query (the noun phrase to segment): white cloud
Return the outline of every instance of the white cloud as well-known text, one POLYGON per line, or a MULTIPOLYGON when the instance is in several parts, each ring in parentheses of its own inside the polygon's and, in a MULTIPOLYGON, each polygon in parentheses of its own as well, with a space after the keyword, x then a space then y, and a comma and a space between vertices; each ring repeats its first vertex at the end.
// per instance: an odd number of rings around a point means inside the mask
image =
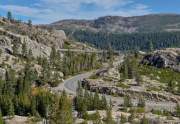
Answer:
POLYGON ((128 4, 132 2, 131 0, 39 0, 45 3, 46 4, 51 5, 49 4, 54 5, 61 5, 68 6, 66 5, 71 6, 73 6, 77 8, 82 4, 94 4, 101 7, 106 8, 110 8, 117 5, 124 5, 128 4))
POLYGON ((0 5, 0 9, 6 10, 8 11, 9 10, 16 14, 26 16, 34 19, 35 23, 40 23, 38 22, 44 23, 48 23, 62 19, 78 18, 87 19, 91 19, 96 18, 100 16, 111 15, 130 16, 147 14, 151 11, 147 5, 136 3, 132 0, 37 0, 37 2, 32 4, 30 8, 30 6, 10 5, 0 5), (95 5, 96 9, 94 10, 88 11, 88 7, 86 11, 81 10, 82 5, 86 5, 89 4, 95 5), (96 8, 97 9, 99 10, 97 12, 96 8))
POLYGON ((20 14, 20 15, 33 17, 37 15, 41 15, 53 12, 49 9, 41 9, 33 8, 25 6, 11 5, 0 5, 0 9, 7 10, 8 11, 12 11, 13 13, 20 14))

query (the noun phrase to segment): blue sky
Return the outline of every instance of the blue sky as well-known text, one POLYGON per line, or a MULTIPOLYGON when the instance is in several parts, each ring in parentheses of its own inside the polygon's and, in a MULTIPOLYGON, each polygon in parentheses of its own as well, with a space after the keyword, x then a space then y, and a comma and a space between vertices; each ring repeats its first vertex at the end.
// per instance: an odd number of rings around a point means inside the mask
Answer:
POLYGON ((180 14, 180 0, 0 0, 0 15, 2 16, 6 16, 7 11, 11 11, 12 12, 14 17, 18 19, 26 21, 30 18, 35 24, 39 24, 50 23, 58 20, 67 19, 92 19, 97 18, 101 16, 111 15, 126 16, 135 16, 156 13, 173 13, 180 14))

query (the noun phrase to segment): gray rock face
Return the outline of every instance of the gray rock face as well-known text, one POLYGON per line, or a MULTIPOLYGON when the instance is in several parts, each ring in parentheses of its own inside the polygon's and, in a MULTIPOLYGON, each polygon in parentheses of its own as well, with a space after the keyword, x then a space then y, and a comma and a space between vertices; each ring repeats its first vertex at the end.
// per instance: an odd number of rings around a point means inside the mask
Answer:
POLYGON ((38 41, 31 40, 28 36, 18 35, 20 34, 15 34, 11 32, 7 31, 3 29, 0 29, 0 48, 5 52, 10 51, 12 54, 12 50, 13 42, 15 42, 20 45, 19 46, 18 51, 21 52, 22 48, 22 44, 26 42, 27 50, 31 49, 32 51, 32 53, 34 57, 41 56, 45 56, 45 57, 50 55, 51 49, 51 47, 49 47, 41 43, 36 42, 38 41))
POLYGON ((146 55, 143 59, 141 63, 144 64, 154 66, 158 68, 171 68, 175 70, 176 71, 180 72, 180 48, 176 48, 178 49, 169 49, 156 51, 152 54, 146 55))
MULTIPOLYGON (((34 57, 42 56, 46 57, 50 55, 52 45, 56 46, 57 49, 62 47, 63 41, 63 39, 66 39, 66 36, 64 32, 62 31, 53 31, 53 34, 52 32, 51 37, 48 37, 49 41, 48 40, 49 44, 47 42, 45 45, 45 43, 34 40, 32 40, 29 36, 25 35, 22 35, 11 32, 6 30, 2 28, 0 28, 0 49, 5 52, 10 51, 11 54, 12 52, 13 41, 14 42, 15 42, 20 45, 19 46, 18 50, 20 54, 22 49, 22 44, 26 42, 27 50, 31 49, 34 57), (60 37, 62 38, 57 38, 60 37), (49 43, 52 42, 54 43, 49 43)), ((41 34, 41 35, 39 36, 37 36, 42 38, 41 34)), ((46 38, 46 37, 47 36, 43 37, 46 38)))
POLYGON ((165 101, 171 101, 177 103, 178 103, 179 100, 180 102, 180 97, 175 95, 169 94, 160 93, 156 92, 152 92, 140 91, 129 89, 124 89, 113 86, 105 86, 95 85, 98 83, 94 82, 90 82, 92 81, 85 79, 83 80, 82 81, 82 86, 87 88, 89 90, 93 92, 94 92, 98 91, 99 93, 104 94, 110 95, 115 94, 122 97, 123 96, 129 95, 132 98, 138 99, 141 95, 142 96, 146 99, 148 100, 165 101))
POLYGON ((66 36, 64 32, 65 31, 60 30, 48 29, 41 28, 38 26, 28 26, 27 24, 18 22, 10 22, 6 19, 4 19, 0 18, 0 24, 3 25, 0 29, 0 49, 5 52, 8 50, 8 51, 12 52, 12 48, 13 44, 18 44, 18 51, 21 52, 23 43, 26 43, 27 47, 27 50, 31 49, 34 57, 41 56, 45 56, 45 57, 49 56, 51 51, 51 47, 54 46, 58 49, 62 48, 64 43, 64 40, 66 40, 66 36))

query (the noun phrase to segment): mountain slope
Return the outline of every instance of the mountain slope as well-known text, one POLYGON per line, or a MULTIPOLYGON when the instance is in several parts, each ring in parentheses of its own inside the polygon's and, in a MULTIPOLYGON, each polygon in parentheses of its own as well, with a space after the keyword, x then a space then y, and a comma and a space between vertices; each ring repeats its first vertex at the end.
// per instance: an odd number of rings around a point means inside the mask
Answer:
POLYGON ((87 42, 94 45, 99 48, 106 49, 108 45, 107 44, 111 45, 114 49, 119 50, 136 50, 138 49, 148 51, 150 48, 149 44, 152 42, 154 49, 159 49, 173 47, 179 47, 180 45, 180 32, 179 34, 180 28, 180 15, 174 14, 157 14, 155 15, 150 15, 130 17, 110 16, 101 17, 95 20, 64 20, 52 23, 52 24, 47 25, 48 27, 52 27, 56 29, 62 29, 66 32, 67 36, 78 41, 83 42, 87 42))
POLYGON ((171 31, 180 31, 180 15, 172 14, 157 14, 155 15, 151 15, 139 16, 129 17, 113 16, 109 16, 101 17, 97 19, 93 20, 64 20, 55 22, 49 25, 50 26, 60 29, 73 30, 85 29, 93 31, 99 31, 115 33, 125 33, 144 32, 171 31))

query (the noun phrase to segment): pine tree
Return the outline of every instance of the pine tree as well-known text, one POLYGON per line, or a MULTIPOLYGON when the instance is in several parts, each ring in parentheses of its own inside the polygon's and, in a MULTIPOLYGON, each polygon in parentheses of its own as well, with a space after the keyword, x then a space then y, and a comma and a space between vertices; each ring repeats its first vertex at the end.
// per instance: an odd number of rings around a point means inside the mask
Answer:
POLYGON ((135 74, 135 81, 136 81, 138 85, 140 85, 142 81, 141 75, 136 71, 135 74))
POLYGON ((177 91, 180 95, 180 83, 178 83, 178 91, 177 91))
POLYGON ((19 76, 16 83, 16 90, 15 91, 17 92, 15 92, 17 95, 23 93, 24 89, 23 80, 23 76, 19 76))
POLYGON ((36 102, 36 98, 34 96, 31 100, 31 113, 33 116, 37 116, 37 112, 36 109, 37 111, 36 102))
POLYGON ((27 59, 28 57, 28 61, 32 61, 34 58, 33 59, 33 54, 31 49, 29 49, 27 59))
POLYGON ((111 64, 113 60, 113 50, 110 44, 108 46, 108 57, 110 61, 111 64))
POLYGON ((54 45, 51 49, 50 57, 50 61, 53 66, 53 68, 54 68, 56 60, 56 50, 54 45))
POLYGON ((135 116, 134 110, 129 117, 128 120, 128 122, 131 122, 133 124, 135 116))
POLYGON ((9 103, 9 108, 7 112, 7 115, 12 116, 14 116, 15 112, 14 114, 14 106, 12 102, 12 100, 10 100, 9 103))
POLYGON ((4 124, 4 121, 2 116, 1 109, 0 110, 0 124, 4 124))
POLYGON ((12 14, 9 10, 7 13, 7 19, 11 21, 12 19, 12 14))
POLYGON ((25 42, 22 44, 22 53, 20 53, 24 56, 22 57, 27 57, 28 53, 27 48, 27 46, 25 42))
POLYGON ((47 92, 41 92, 40 95, 39 93, 37 97, 36 95, 37 108, 38 112, 41 116, 42 117, 47 118, 50 104, 50 97, 51 97, 49 93, 47 92))
POLYGON ((15 42, 14 40, 12 48, 13 54, 15 56, 17 56, 19 54, 18 47, 19 49, 19 45, 16 43, 15 42))
POLYGON ((50 66, 48 61, 47 58, 42 58, 42 69, 43 67, 42 72, 42 78, 43 84, 47 83, 49 80, 49 78, 51 75, 50 71, 51 72, 50 70, 50 66))
POLYGON ((177 117, 180 117, 180 105, 178 104, 177 103, 176 110, 177 117))
POLYGON ((100 108, 99 105, 100 107, 99 102, 100 101, 98 92, 96 90, 96 93, 94 95, 94 103, 93 103, 94 105, 94 109, 99 109, 100 108))
POLYGON ((121 124, 128 122, 127 121, 126 117, 122 114, 121 115, 121 116, 120 120, 121 124))
POLYGON ((132 105, 131 98, 129 96, 125 96, 124 99, 124 107, 132 107, 132 105))
POLYGON ((149 46, 149 51, 152 52, 154 50, 153 43, 150 41, 148 45, 149 45, 148 48, 149 46))
POLYGON ((146 117, 144 116, 141 121, 140 124, 149 124, 149 123, 146 117))
POLYGON ((53 124, 71 124, 73 123, 72 112, 72 107, 71 102, 67 96, 65 92, 64 90, 58 102, 57 106, 56 106, 54 111, 51 116, 50 123, 53 124))
POLYGON ((15 85, 15 79, 16 81, 15 76, 15 71, 11 69, 10 69, 6 71, 6 83, 4 84, 3 93, 4 94, 6 94, 10 96, 14 96, 13 95, 15 92, 15 87, 14 89, 15 85))
POLYGON ((128 60, 125 60, 123 67, 123 77, 124 79, 128 79, 128 60))
POLYGON ((3 53, 1 49, 0 50, 0 58, 2 54, 3 53))
POLYGON ((175 82, 173 80, 172 78, 168 83, 168 87, 167 85, 168 91, 173 92, 175 87, 175 82))
POLYGON ((105 95, 102 96, 101 105, 101 109, 107 109, 107 101, 105 95))
POLYGON ((141 97, 140 99, 139 97, 138 106, 139 107, 145 107, 145 100, 141 97))
POLYGON ((28 26, 31 27, 32 27, 32 20, 28 20, 28 26))

